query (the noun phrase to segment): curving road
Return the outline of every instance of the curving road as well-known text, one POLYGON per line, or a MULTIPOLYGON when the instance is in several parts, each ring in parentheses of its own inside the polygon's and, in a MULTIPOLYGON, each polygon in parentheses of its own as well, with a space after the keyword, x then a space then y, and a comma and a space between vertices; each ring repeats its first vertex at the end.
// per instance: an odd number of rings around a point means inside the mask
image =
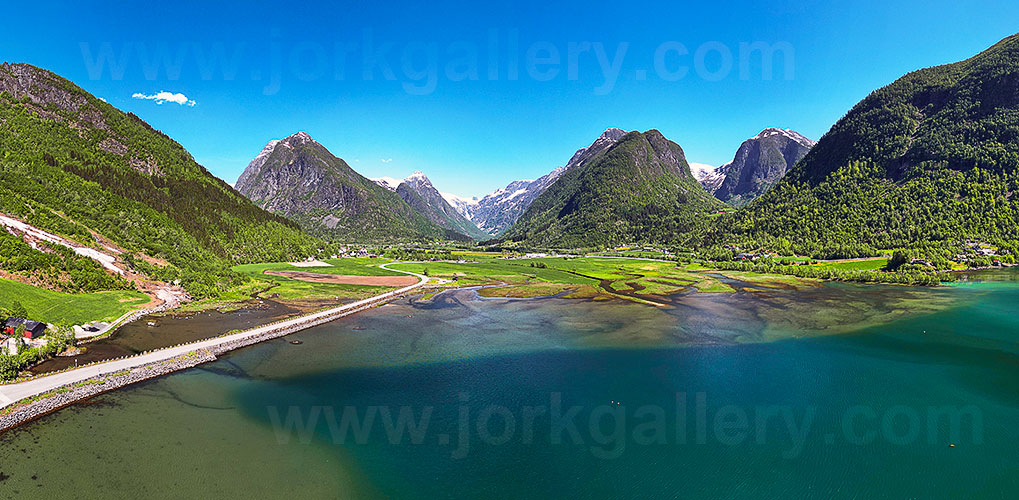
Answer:
POLYGON ((170 359, 190 352, 203 350, 261 335, 283 328, 298 327, 304 324, 312 326, 325 321, 342 317, 370 304, 397 296, 420 287, 428 282, 429 278, 423 275, 398 269, 390 269, 386 266, 400 262, 391 262, 378 267, 420 278, 418 283, 352 303, 311 314, 293 318, 241 332, 194 343, 163 349, 122 359, 105 362, 37 378, 28 381, 0 386, 0 409, 21 400, 38 395, 66 385, 78 383, 97 376, 170 359))

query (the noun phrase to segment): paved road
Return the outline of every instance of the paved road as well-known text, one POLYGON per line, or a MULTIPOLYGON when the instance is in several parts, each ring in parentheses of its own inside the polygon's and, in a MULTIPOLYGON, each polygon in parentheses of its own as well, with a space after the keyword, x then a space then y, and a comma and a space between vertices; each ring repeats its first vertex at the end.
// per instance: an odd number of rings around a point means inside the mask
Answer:
POLYGON ((399 262, 394 262, 378 266, 385 269, 419 277, 420 282, 403 288, 349 304, 267 325, 242 332, 185 345, 158 350, 149 353, 80 368, 14 384, 0 385, 0 409, 22 399, 38 395, 62 386, 83 381, 96 376, 120 371, 155 362, 167 360, 189 352, 210 348, 255 336, 261 335, 274 330, 298 325, 319 319, 327 318, 374 302, 403 294, 427 283, 429 277, 415 273, 386 267, 399 262))

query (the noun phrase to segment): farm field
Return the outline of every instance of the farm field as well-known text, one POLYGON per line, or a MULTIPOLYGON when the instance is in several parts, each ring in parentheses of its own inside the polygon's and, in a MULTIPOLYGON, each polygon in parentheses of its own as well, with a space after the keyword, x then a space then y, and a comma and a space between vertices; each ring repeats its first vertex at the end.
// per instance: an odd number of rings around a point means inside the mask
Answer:
POLYGON ((285 262, 249 264, 234 266, 231 270, 254 279, 255 284, 245 286, 246 292, 251 293, 261 290, 269 294, 278 294, 278 298, 282 300, 323 299, 358 300, 387 291, 393 287, 309 282, 282 276, 265 274, 265 271, 295 271, 326 274, 368 276, 407 276, 404 274, 377 267, 390 261, 386 259, 351 258, 347 259, 327 259, 323 261, 331 265, 327 267, 297 267, 285 262))

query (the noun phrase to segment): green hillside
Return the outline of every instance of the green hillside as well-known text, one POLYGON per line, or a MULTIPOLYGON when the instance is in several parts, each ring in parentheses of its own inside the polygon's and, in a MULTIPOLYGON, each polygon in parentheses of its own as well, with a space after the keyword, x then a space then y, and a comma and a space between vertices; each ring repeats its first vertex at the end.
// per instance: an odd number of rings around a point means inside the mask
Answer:
POLYGON ((296 221, 308 232, 330 240, 347 242, 396 241, 446 238, 446 230, 433 223, 409 206, 399 195, 358 174, 342 159, 336 156, 304 132, 299 132, 279 141, 270 142, 258 157, 252 161, 237 181, 237 189, 260 207, 296 221))
POLYGON ((303 255, 317 246, 317 240, 303 234, 293 222, 260 209, 194 161, 184 148, 134 115, 120 111, 53 73, 26 64, 0 64, 0 211, 88 246, 99 247, 94 232, 104 236, 127 252, 123 257, 151 277, 171 281, 179 278, 194 296, 211 295, 237 278, 228 268, 235 263, 286 259, 303 255), (168 262, 165 267, 141 261, 141 254, 168 262))
POLYGON ((56 292, 9 280, 0 279, 0 304, 10 307, 20 304, 28 317, 54 324, 79 324, 96 320, 113 320, 130 311, 149 302, 150 298, 141 292, 127 290, 72 294, 56 292))
POLYGON ((720 230, 708 240, 714 243, 732 242, 791 248, 798 253, 826 257, 849 257, 874 255, 877 249, 927 247, 932 254, 949 255, 966 240, 984 240, 1014 255, 1019 237, 1019 143, 1019 35, 1015 35, 965 61, 916 71, 878 90, 852 108, 773 189, 740 212, 719 219, 720 230))
POLYGON ((681 147, 666 139, 657 129, 641 133, 632 131, 609 148, 584 164, 568 170, 534 201, 523 215, 502 237, 531 246, 572 248, 577 247, 610 245, 631 242, 670 243, 685 243, 698 236, 708 226, 708 214, 725 205, 707 193, 694 178, 681 147))

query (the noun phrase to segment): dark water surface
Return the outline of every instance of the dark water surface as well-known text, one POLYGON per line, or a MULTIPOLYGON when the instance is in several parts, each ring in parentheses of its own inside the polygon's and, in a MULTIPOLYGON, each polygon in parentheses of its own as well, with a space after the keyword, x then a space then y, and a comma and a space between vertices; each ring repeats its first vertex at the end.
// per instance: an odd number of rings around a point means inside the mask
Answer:
POLYGON ((441 295, 432 303, 396 303, 282 339, 240 350, 212 364, 97 397, 0 436, 0 497, 275 498, 514 498, 1016 498, 1019 493, 1019 287, 1015 272, 971 273, 970 281, 937 289, 833 284, 801 291, 763 290, 731 294, 690 294, 668 309, 623 302, 600 303, 563 299, 499 301, 479 299, 469 292, 441 295))
POLYGON ((301 312, 280 302, 265 300, 251 302, 238 309, 227 312, 212 310, 188 313, 169 313, 145 316, 120 328, 110 337, 82 344, 85 352, 76 356, 58 357, 47 360, 29 370, 33 373, 46 373, 61 370, 68 367, 135 354, 146 351, 214 337, 226 333, 230 330, 251 328, 301 312))

